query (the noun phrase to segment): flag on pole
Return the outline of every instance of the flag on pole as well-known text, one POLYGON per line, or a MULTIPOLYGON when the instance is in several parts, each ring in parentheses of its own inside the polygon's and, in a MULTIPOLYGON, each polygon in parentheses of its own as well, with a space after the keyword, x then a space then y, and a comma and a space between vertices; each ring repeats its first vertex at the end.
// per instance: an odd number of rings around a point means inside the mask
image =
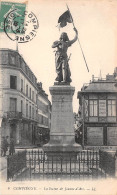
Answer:
POLYGON ((68 22, 69 23, 72 23, 72 18, 70 13, 68 9, 67 11, 62 14, 59 18, 58 20, 59 26, 60 27, 62 28, 66 26, 68 22))

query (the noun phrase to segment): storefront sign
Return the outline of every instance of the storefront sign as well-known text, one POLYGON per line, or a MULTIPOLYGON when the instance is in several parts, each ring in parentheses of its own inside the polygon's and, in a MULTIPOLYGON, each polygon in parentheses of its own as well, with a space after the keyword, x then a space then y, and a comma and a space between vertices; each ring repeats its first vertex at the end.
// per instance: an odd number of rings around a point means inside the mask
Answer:
POLYGON ((112 146, 117 145, 117 127, 108 127, 107 130, 107 145, 111 145, 112 146))
POLYGON ((99 116, 106 116, 106 100, 99 100, 99 116))
POLYGON ((87 127, 87 145, 99 146, 103 145, 103 127, 87 127))

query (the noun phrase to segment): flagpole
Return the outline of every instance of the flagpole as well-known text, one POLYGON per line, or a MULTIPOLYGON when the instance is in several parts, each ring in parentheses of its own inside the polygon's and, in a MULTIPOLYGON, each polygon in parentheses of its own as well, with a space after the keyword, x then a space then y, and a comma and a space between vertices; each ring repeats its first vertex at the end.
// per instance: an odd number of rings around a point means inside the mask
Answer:
MULTIPOLYGON (((89 73, 89 69, 85 58, 84 53, 81 46, 79 39, 78 37, 78 40, 82 54, 86 65, 86 67, 89 73)), ((67 4, 66 5, 68 10, 70 14, 73 26, 75 28, 74 22, 69 8, 67 4)))

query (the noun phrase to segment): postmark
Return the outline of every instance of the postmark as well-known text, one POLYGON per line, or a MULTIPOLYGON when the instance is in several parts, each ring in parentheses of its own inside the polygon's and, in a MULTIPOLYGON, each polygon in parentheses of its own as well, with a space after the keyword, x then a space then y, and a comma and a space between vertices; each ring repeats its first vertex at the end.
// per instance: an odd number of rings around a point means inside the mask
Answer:
POLYGON ((15 14, 15 10, 12 10, 7 16, 4 21, 4 30, 6 34, 10 39, 14 41, 17 40, 18 43, 25 43, 30 41, 36 36, 37 32, 37 31, 39 27, 38 19, 37 18, 33 12, 24 11, 22 15, 20 16, 15 14))
POLYGON ((39 29, 39 24, 38 20, 36 16, 33 12, 30 12, 26 11, 26 4, 24 3, 17 3, 5 2, 1 2, 0 22, 0 32, 5 32, 8 38, 13 41, 17 41, 19 43, 23 43, 31 41, 36 35, 37 33, 38 27, 39 29))

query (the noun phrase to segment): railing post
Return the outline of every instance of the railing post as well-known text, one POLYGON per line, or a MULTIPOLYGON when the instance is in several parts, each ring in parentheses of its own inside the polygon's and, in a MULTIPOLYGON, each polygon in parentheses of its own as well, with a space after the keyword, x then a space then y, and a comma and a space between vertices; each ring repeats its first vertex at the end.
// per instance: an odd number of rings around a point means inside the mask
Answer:
POLYGON ((9 180, 9 155, 7 158, 7 183, 9 180))
POLYGON ((31 152, 32 152, 32 166, 33 164, 33 148, 31 152))
POLYGON ((83 156, 83 181, 84 179, 84 174, 85 168, 84 170, 85 166, 85 160, 83 156))
POLYGON ((68 159, 67 158, 65 159, 66 165, 66 176, 67 174, 67 165, 68 159))
POLYGON ((80 177, 80 170, 81 166, 80 165, 81 161, 80 154, 78 158, 79 162, 79 179, 80 177))
POLYGON ((44 160, 44 156, 41 150, 41 162, 45 161, 44 160))
POLYGON ((70 180, 71 178, 71 155, 70 157, 70 180))
POLYGON ((31 158, 29 158, 29 169, 30 181, 31 179, 31 158))
POLYGON ((82 161, 82 150, 81 152, 81 163, 82 161))
POLYGON ((117 177, 117 151, 116 149, 115 158, 115 177, 117 177))
POLYGON ((52 157, 52 180, 53 178, 53 155, 52 157))
POLYGON ((38 151, 37 155, 38 153, 38 163, 39 161, 39 148, 38 151))
POLYGON ((98 179, 98 152, 96 150, 96 175, 98 179))
POLYGON ((91 149, 90 151, 90 169, 91 167, 91 155, 92 157, 91 149))
POLYGON ((45 157, 43 153, 43 162, 42 160, 43 164, 43 180, 44 178, 44 169, 45 157))
POLYGON ((87 165, 88 175, 89 177, 89 154, 87 149, 87 165))
POLYGON ((61 168, 61 177, 62 175, 62 156, 60 156, 61 168))

